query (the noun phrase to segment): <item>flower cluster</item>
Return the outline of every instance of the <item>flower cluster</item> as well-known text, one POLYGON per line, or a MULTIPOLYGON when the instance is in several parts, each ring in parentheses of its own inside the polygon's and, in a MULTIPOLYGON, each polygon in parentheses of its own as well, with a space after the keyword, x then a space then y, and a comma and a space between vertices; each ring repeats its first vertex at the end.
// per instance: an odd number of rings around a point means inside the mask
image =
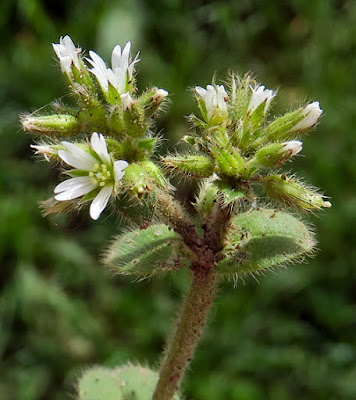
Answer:
MULTIPOLYGON (((228 203, 230 198, 236 198, 234 193, 244 193, 244 197, 251 196, 254 184, 263 187, 268 197, 293 207, 308 211, 331 206, 330 202, 324 200, 322 196, 296 179, 288 178, 283 174, 277 175, 273 169, 280 167, 302 151, 303 142, 298 139, 316 125, 322 113, 318 102, 314 102, 269 122, 267 118, 271 103, 276 96, 274 91, 258 85, 247 76, 242 80, 238 77, 232 75, 229 92, 223 85, 208 85, 206 89, 196 86, 195 91, 196 99, 204 121, 194 116, 190 118, 197 128, 195 136, 185 136, 183 140, 193 145, 198 154, 170 156, 163 159, 168 170, 172 173, 198 178, 207 178, 216 182, 220 189, 215 189, 228 203)), ((203 184, 203 190, 207 189, 203 184)))
POLYGON ((131 54, 131 42, 127 42, 122 52, 120 47, 118 44, 113 50, 111 59, 112 69, 108 68, 105 63, 99 55, 93 51, 88 52, 91 58, 85 58, 93 67, 90 71, 95 75, 103 91, 104 92, 109 93, 109 85, 112 85, 117 91, 121 95, 128 91, 128 86, 133 77, 134 68, 136 63, 140 61, 137 54, 134 61, 130 62, 131 54))

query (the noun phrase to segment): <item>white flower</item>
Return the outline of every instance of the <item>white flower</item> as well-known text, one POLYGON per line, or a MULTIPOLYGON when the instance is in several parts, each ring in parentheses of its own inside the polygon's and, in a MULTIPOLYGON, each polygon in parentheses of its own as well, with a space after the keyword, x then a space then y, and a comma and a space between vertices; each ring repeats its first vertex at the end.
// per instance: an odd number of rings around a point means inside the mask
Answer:
MULTIPOLYGON (((223 85, 219 85, 215 86, 211 85, 207 85, 207 89, 197 86, 195 90, 197 94, 205 104, 206 112, 204 117, 209 124, 214 125, 218 124, 224 121, 228 116, 228 108, 227 106, 228 96, 223 85)), ((202 109, 203 115, 204 113, 202 109)))
POLYGON ((286 142, 284 144, 285 150, 286 150, 291 153, 288 155, 291 157, 299 153, 302 149, 302 147, 303 143, 300 141, 294 140, 296 141, 292 141, 286 142))
POLYGON ((106 64, 98 54, 93 51, 88 52, 91 58, 86 58, 93 68, 90 70, 96 77, 103 91, 108 93, 109 87, 109 82, 120 94, 124 94, 127 90, 127 84, 132 78, 135 64, 140 61, 137 54, 133 62, 130 63, 131 56, 130 52, 131 46, 131 42, 127 42, 122 52, 121 48, 118 44, 113 50, 111 59, 112 69, 107 68, 106 64))
POLYGON ((256 90, 251 87, 252 93, 248 107, 248 114, 251 115, 261 104, 265 102, 264 113, 263 112, 264 116, 266 114, 270 104, 272 100, 276 95, 273 91, 274 90, 266 89, 265 90, 265 86, 258 86, 256 90))
POLYGON ((59 150, 58 155, 64 162, 76 169, 68 172, 79 172, 81 176, 77 176, 64 181, 55 187, 54 192, 56 194, 55 199, 58 201, 68 201, 85 195, 95 190, 97 193, 90 206, 90 215, 92 219, 97 220, 102 212, 105 208, 113 192, 115 184, 124 176, 128 164, 125 160, 120 160, 113 162, 108 152, 106 140, 103 135, 93 132, 91 139, 91 147, 95 154, 93 155, 73 143, 63 141, 62 144, 67 150, 59 150))
POLYGON ((304 107, 301 111, 304 117, 304 118, 295 125, 291 130, 292 131, 311 129, 317 122, 321 115, 323 111, 320 107, 320 106, 319 102, 314 102, 304 107))
POLYGON ((60 62, 62 72, 72 76, 72 71, 71 69, 73 63, 77 69, 80 70, 80 61, 78 55, 81 51, 81 48, 76 48, 73 42, 67 34, 65 37, 60 37, 60 43, 56 44, 52 43, 53 48, 60 62))

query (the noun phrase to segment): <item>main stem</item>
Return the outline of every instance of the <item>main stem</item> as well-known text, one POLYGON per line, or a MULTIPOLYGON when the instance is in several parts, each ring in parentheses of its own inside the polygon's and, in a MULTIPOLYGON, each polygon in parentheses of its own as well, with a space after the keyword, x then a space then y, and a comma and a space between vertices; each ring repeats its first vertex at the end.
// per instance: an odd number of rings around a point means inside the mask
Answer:
POLYGON ((159 378, 152 400, 171 400, 178 388, 186 369, 189 365, 192 359, 199 341, 203 333, 204 327, 207 321, 208 315, 216 295, 217 283, 217 276, 212 269, 200 269, 197 264, 194 269, 190 291, 183 304, 179 314, 176 329, 172 338, 168 346, 160 369, 159 378))

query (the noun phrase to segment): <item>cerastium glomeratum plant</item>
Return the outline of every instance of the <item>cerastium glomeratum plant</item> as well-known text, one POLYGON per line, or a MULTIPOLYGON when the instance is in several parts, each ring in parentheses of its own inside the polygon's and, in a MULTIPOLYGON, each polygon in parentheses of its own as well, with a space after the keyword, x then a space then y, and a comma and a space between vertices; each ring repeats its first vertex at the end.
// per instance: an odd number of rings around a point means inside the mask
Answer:
POLYGON ((104 262, 113 271, 120 274, 145 277, 186 267, 190 270, 192 280, 190 290, 181 307, 173 333, 168 342, 158 371, 131 364, 112 370, 96 367, 85 373, 78 384, 79 400, 153 399, 157 400, 180 399, 180 384, 201 337, 221 278, 252 274, 302 260, 313 252, 315 244, 314 235, 298 216, 302 213, 312 212, 331 205, 319 192, 294 175, 282 171, 283 166, 302 151, 301 137, 315 127, 322 113, 317 101, 273 119, 268 119, 269 109, 277 93, 259 85, 249 76, 241 77, 231 73, 226 87, 213 82, 205 88, 197 86, 193 91, 202 117, 189 116, 193 132, 181 139, 192 146, 190 152, 169 154, 159 160, 154 154, 160 140, 154 132, 153 119, 167 100, 168 92, 155 86, 139 93, 135 83, 135 66, 139 62, 138 55, 132 60, 130 41, 123 48, 116 46, 112 52, 111 69, 93 50, 85 58, 80 48, 76 48, 68 35, 53 46, 76 104, 70 106, 53 102, 51 115, 30 114, 22 117, 23 130, 37 134, 37 144, 32 146, 37 154, 61 169, 63 180, 55 187, 52 197, 41 204, 45 214, 74 212, 89 205, 89 216, 96 221, 110 207, 112 218, 119 214, 133 229, 115 238, 108 249, 104 262), (199 182, 194 205, 196 214, 191 215, 177 199, 168 178, 175 175, 199 182))

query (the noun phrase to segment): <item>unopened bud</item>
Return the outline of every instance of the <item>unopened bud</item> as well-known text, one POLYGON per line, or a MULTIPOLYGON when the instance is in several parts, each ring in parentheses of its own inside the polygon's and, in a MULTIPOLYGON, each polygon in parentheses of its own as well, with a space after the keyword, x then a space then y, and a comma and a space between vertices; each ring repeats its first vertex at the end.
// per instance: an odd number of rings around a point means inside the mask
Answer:
POLYGON ((289 206, 295 207, 307 211, 319 210, 323 207, 331 207, 331 203, 324 200, 324 196, 306 187, 295 179, 284 175, 271 175, 266 177, 262 182, 266 191, 267 195, 273 199, 283 202, 289 206))
POLYGON ((226 176, 233 177, 237 178, 243 173, 245 165, 244 161, 241 155, 235 152, 224 149, 219 147, 215 147, 211 149, 214 157, 218 165, 221 174, 226 176))
POLYGON ((302 150, 302 141, 290 141, 285 143, 274 143, 263 147, 258 150, 255 157, 257 162, 261 165, 265 167, 273 167, 280 166, 302 150))
POLYGON ((215 126, 220 124, 225 121, 228 117, 228 108, 227 104, 228 100, 228 96, 223 85, 219 85, 215 86, 209 84, 206 89, 198 86, 195 89, 198 104, 204 119, 211 126, 215 126))
POLYGON ((153 190, 153 187, 151 183, 151 179, 147 173, 144 167, 136 163, 132 163, 125 169, 125 174, 122 180, 123 182, 126 193, 134 197, 139 199, 153 190))
POLYGON ((269 125, 266 130, 266 138, 272 141, 275 140, 281 140, 301 137, 300 136, 305 132, 313 128, 316 124, 323 111, 319 108, 319 102, 314 102, 304 107, 286 114, 278 118, 269 125))
POLYGON ((162 187, 166 189, 172 189, 168 181, 161 170, 158 165, 157 165, 153 162, 149 160, 144 161, 140 162, 140 165, 144 168, 146 172, 154 181, 157 185, 162 187))
POLYGON ((144 110, 145 116, 148 118, 155 114, 156 112, 160 110, 160 105, 164 102, 168 95, 168 91, 154 87, 141 95, 138 100, 138 104, 142 106, 144 110))
POLYGON ((247 114, 250 115, 256 110, 260 107, 262 107, 262 116, 266 115, 272 100, 276 95, 273 91, 274 90, 265 89, 265 86, 259 86, 255 89, 251 88, 252 92, 252 93, 248 107, 248 109, 247 114))
POLYGON ((169 156, 162 159, 163 162, 168 169, 180 175, 198 178, 210 177, 213 173, 213 166, 209 158, 205 156, 201 155, 178 155, 176 156, 169 156))
POLYGON ((323 110, 319 107, 319 102, 314 102, 302 108, 301 113, 304 118, 295 125, 291 130, 292 131, 297 131, 308 130, 314 127, 317 123, 321 115, 323 110))
POLYGON ((22 119, 22 125, 25 132, 35 132, 45 134, 51 134, 59 136, 63 136, 74 135, 78 133, 80 125, 76 117, 69 115, 50 115, 48 116, 43 116, 37 117, 27 116, 22 119))

